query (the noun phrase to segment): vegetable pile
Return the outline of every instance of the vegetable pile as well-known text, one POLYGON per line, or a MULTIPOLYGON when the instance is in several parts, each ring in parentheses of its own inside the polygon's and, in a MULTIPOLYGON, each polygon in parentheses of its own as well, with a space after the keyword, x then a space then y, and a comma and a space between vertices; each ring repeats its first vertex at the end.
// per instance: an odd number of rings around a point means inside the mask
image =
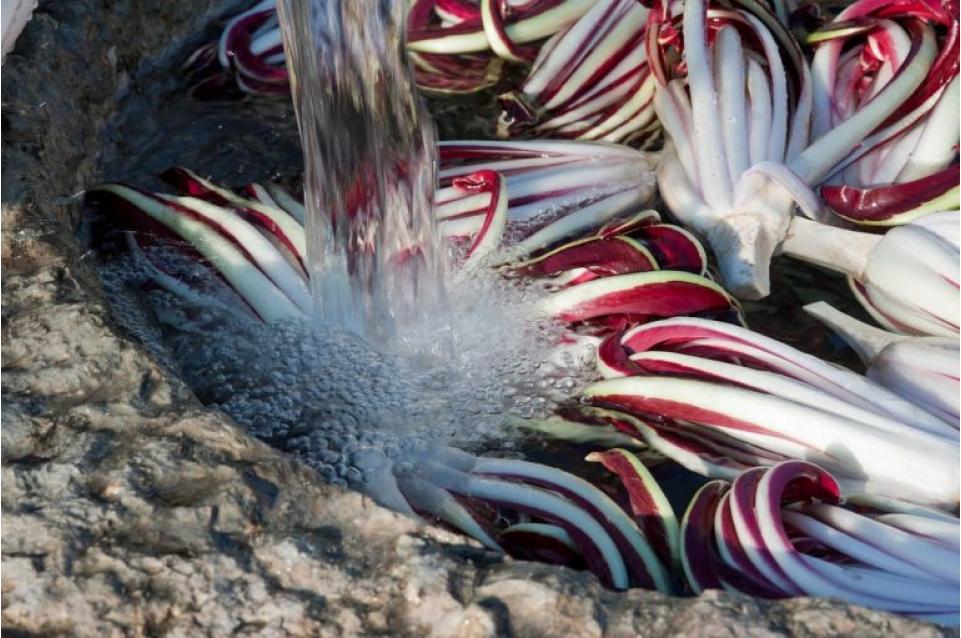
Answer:
MULTIPOLYGON (((533 311, 566 327, 559 353, 574 345, 595 351, 597 377, 549 419, 525 425, 543 436, 595 448, 585 459, 608 470, 610 481, 596 485, 575 474, 528 461, 477 457, 445 447, 388 471, 392 506, 452 526, 498 552, 590 570, 610 588, 646 587, 680 595, 719 587, 761 597, 826 596, 944 624, 959 624, 959 337, 961 294, 959 223, 959 23, 957 2, 932 0, 862 0, 836 5, 734 0, 412 0, 408 16, 408 54, 420 90, 436 96, 488 91, 501 105, 496 140, 442 141, 433 208, 439 231, 455 260, 455 278, 494 273, 505 286, 535 281, 549 292, 533 311), (866 366, 865 375, 833 364, 749 329, 739 301, 768 297, 776 254, 843 274, 872 325, 818 301, 805 309, 847 341, 866 366), (706 481, 678 518, 647 465, 677 463, 706 481)), ((179 166, 162 176, 178 193, 156 193, 116 182, 91 188, 86 199, 128 232, 129 249, 151 270, 153 282, 190 303, 262 323, 307 316, 311 310, 302 199, 266 182, 232 190, 179 166), (210 273, 204 287, 166 270, 151 246, 174 246, 210 273)), ((287 95, 288 79, 273 0, 264 0, 227 22, 220 40, 198 49, 183 66, 195 98, 287 95)))

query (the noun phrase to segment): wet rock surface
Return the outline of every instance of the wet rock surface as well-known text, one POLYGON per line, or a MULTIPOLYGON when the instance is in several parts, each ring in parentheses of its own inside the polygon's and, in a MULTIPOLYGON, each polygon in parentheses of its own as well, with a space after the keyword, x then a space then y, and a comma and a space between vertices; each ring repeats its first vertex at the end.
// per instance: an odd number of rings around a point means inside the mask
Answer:
POLYGON ((43 2, 3 66, 2 395, 2 619, 4 635, 265 635, 612 636, 943 635, 937 628, 828 601, 802 599, 772 603, 721 593, 679 600, 640 590, 619 594, 603 590, 589 574, 502 559, 444 530, 424 526, 380 508, 361 495, 326 485, 312 472, 243 432, 224 415, 204 408, 183 383, 123 330, 104 302, 100 285, 77 233, 79 214, 75 193, 120 169, 116 160, 106 173, 99 156, 105 144, 122 144, 124 130, 150 124, 126 121, 120 110, 143 95, 142 83, 205 34, 206 25, 232 8, 226 0, 172 0, 162 3, 80 0, 68 3, 43 2))

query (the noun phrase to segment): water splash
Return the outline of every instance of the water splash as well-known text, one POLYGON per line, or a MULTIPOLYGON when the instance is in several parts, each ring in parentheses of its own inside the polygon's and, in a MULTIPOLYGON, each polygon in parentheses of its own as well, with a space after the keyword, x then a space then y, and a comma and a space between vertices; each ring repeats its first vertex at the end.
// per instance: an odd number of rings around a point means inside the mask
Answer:
POLYGON ((543 283, 504 278, 496 270, 448 271, 448 250, 435 233, 432 203, 435 181, 433 125, 418 100, 403 46, 405 3, 388 0, 280 0, 280 10, 297 120, 303 146, 308 270, 316 311, 314 321, 259 322, 233 316, 217 301, 232 294, 210 270, 163 245, 144 248, 164 272, 204 292, 203 299, 183 298, 159 288, 148 262, 133 253, 103 264, 101 276, 119 322, 191 387, 204 404, 223 410, 253 435, 308 463, 329 481, 361 489, 384 504, 404 510, 389 488, 394 470, 446 445, 476 451, 494 444, 501 451, 513 450, 519 437, 516 422, 543 418, 593 376, 593 352, 563 348, 565 329, 538 310, 549 292, 543 283))
MULTIPOLYGON (((449 445, 476 452, 494 443, 499 450, 511 450, 522 433, 516 429, 516 421, 547 418, 558 404, 592 380, 594 373, 593 349, 567 353, 558 361, 556 349, 565 327, 538 316, 534 310, 546 292, 536 284, 507 286, 495 275, 479 275, 450 288, 450 304, 459 310, 447 351, 440 357, 428 348, 431 323, 446 321, 445 317, 429 318, 426 328, 383 343, 376 351, 363 339, 339 327, 290 320, 266 324, 233 316, 215 303, 198 304, 151 284, 154 270, 132 253, 99 264, 99 273, 116 319, 129 334, 136 336, 154 357, 188 384, 204 404, 224 411, 249 433, 307 463, 329 482, 356 488, 391 506, 376 480, 380 472, 426 450, 449 445)), ((221 280, 171 246, 146 246, 153 263, 164 263, 164 271, 184 280, 214 299, 230 292, 221 280)))
POLYGON ((305 188, 308 267, 318 322, 341 326, 376 343, 417 322, 425 307, 435 307, 442 301, 447 252, 437 239, 431 203, 435 181, 435 128, 417 94, 405 51, 404 35, 407 3, 390 0, 279 0, 278 6, 295 110, 302 141, 305 166, 305 188))

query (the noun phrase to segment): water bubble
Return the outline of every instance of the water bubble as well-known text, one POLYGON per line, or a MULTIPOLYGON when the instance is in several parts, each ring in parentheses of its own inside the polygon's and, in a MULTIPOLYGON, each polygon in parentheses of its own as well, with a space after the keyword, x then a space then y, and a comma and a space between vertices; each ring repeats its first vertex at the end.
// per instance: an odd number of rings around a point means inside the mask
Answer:
MULTIPOLYGON (((491 273, 460 281, 449 292, 446 310, 425 309, 423 321, 398 338, 379 345, 379 352, 347 331, 290 320, 266 325, 206 310, 202 313, 168 292, 141 290, 147 276, 122 258, 102 265, 106 290, 117 317, 156 356, 184 379, 204 403, 227 412, 241 427, 316 468, 322 477, 355 485, 372 472, 397 463, 416 451, 452 442, 476 450, 495 440, 502 446, 512 434, 505 422, 508 415, 529 419, 551 413, 556 401, 575 391, 590 377, 591 366, 572 354, 564 359, 570 370, 542 364, 552 356, 565 328, 538 315, 535 310, 548 291, 537 285, 517 285, 491 273)), ((187 269, 183 255, 161 255, 170 271, 187 269)), ((207 285, 197 273, 194 281, 207 285)))

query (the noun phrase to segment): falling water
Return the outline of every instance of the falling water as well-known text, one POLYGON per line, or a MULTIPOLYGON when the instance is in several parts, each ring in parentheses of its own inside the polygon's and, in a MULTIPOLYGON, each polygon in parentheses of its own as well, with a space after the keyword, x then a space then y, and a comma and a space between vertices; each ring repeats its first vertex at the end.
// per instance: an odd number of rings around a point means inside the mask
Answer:
POLYGON ((515 454, 522 436, 519 424, 536 425, 593 377, 593 349, 568 343, 564 326, 549 319, 539 310, 550 290, 536 280, 504 279, 494 268, 447 272, 446 247, 435 240, 431 201, 435 182, 433 125, 416 97, 403 43, 404 2, 392 0, 279 0, 280 15, 305 163, 308 265, 317 319, 262 323, 232 316, 217 304, 199 304, 152 285, 154 263, 216 299, 233 294, 209 269, 168 246, 148 246, 150 261, 131 253, 103 265, 101 278, 122 325, 187 382, 204 403, 225 411, 250 433, 303 460, 330 481, 361 489, 385 505, 397 506, 396 492, 388 489, 394 469, 416 463, 426 452, 450 446, 476 452, 494 447, 515 454))
POLYGON ((416 93, 405 50, 404 31, 407 3, 393 0, 278 0, 279 15, 304 159, 308 266, 317 321, 342 327, 375 342, 412 323, 442 299, 447 252, 436 239, 432 208, 435 136, 433 124, 416 93))

